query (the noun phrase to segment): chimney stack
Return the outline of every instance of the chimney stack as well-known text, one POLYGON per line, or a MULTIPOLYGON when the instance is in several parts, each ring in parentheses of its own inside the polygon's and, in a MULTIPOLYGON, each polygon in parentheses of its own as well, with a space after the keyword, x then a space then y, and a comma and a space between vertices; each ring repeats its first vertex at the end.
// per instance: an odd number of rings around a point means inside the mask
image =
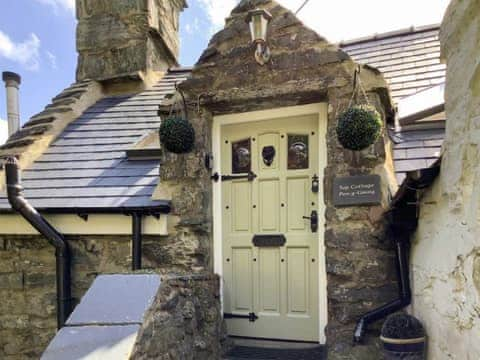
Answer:
POLYGON ((76 6, 78 23, 77 28, 77 46, 78 56, 77 81, 88 79, 113 82, 144 79, 150 75, 166 71, 170 67, 178 65, 179 43, 179 15, 187 5, 185 0, 76 0, 76 6))
POLYGON ((2 78, 5 83, 6 89, 7 110, 8 128, 8 135, 10 136, 19 130, 20 126, 19 99, 19 87, 21 82, 21 78, 18 74, 11 72, 2 72, 2 78))

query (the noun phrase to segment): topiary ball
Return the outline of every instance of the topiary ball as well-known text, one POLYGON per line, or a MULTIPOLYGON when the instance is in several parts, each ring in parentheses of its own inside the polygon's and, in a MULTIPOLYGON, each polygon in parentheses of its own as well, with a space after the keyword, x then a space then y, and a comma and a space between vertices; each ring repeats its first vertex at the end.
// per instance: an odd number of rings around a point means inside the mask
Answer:
POLYGON ((356 151, 364 149, 375 143, 381 134, 383 123, 380 115, 376 109, 371 106, 367 106, 363 105, 350 107, 339 116, 336 130, 338 139, 342 146, 347 149, 356 151))
POLYGON ((383 325, 381 332, 382 337, 386 338, 395 339, 414 339, 421 338, 425 336, 424 328, 420 321, 414 317, 404 313, 398 313, 389 316, 383 325))
POLYGON ((193 149, 195 138, 195 132, 193 127, 189 121, 178 117, 170 117, 162 121, 160 128, 160 141, 167 150, 173 153, 180 154, 189 152, 193 149))

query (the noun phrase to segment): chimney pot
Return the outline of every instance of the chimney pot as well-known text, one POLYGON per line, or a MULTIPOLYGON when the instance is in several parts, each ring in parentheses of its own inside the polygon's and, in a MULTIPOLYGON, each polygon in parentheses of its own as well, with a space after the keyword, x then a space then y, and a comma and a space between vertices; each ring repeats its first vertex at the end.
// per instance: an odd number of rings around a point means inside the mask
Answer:
POLYGON ((21 82, 21 78, 18 74, 11 72, 2 72, 2 78, 5 83, 6 89, 7 110, 8 128, 8 135, 10 136, 19 130, 20 126, 19 98, 19 89, 21 82))

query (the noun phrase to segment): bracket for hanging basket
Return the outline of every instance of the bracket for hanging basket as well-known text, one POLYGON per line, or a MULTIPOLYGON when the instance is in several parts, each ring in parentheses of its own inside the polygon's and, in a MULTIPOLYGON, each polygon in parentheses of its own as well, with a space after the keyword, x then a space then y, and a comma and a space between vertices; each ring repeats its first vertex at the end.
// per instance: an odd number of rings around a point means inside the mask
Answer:
POLYGON ((173 153, 181 154, 190 152, 193 148, 195 141, 195 131, 192 125, 188 120, 188 111, 184 94, 178 87, 175 83, 175 87, 182 100, 180 106, 178 101, 174 101, 171 107, 170 114, 162 121, 159 132, 160 140, 165 149, 173 153), (183 107, 180 110, 179 106, 183 107))
POLYGON ((360 66, 355 71, 354 76, 353 89, 353 93, 347 109, 340 114, 337 119, 337 128, 336 126, 337 137, 340 143, 344 148, 355 151, 363 150, 376 142, 382 133, 383 125, 381 116, 375 108, 369 101, 360 79, 360 66), (359 88, 364 99, 365 104, 358 104, 357 96, 359 88))

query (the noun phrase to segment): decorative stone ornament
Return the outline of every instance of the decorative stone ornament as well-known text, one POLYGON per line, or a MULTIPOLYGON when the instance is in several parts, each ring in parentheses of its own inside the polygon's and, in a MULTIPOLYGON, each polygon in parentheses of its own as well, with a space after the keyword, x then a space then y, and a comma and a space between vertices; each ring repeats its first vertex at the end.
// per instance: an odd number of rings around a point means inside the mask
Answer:
POLYGON ((263 9, 256 9, 249 12, 246 21, 249 25, 252 39, 252 42, 256 45, 255 58, 257 62, 262 66, 269 62, 271 55, 270 50, 267 45, 267 39, 268 25, 271 19, 272 19, 272 15, 267 11, 263 9))
POLYGON ((173 153, 181 154, 190 152, 193 148, 195 140, 195 132, 193 127, 189 121, 180 117, 176 116, 166 118, 162 123, 160 129, 160 141, 165 148, 167 150, 173 153))
POLYGON ((363 150, 376 142, 381 134, 383 126, 381 117, 377 110, 372 106, 368 105, 356 105, 350 107, 339 116, 336 129, 338 139, 340 143, 344 148, 355 151, 363 150))

